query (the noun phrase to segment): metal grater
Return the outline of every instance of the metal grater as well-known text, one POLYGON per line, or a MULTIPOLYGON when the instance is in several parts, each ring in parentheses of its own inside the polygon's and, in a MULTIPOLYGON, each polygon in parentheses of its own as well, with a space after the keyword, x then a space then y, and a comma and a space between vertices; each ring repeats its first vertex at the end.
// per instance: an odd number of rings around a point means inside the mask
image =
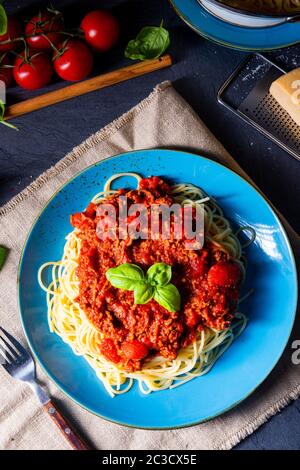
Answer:
POLYGON ((300 128, 270 94, 269 90, 271 83, 286 71, 267 58, 260 54, 254 54, 238 67, 231 75, 219 90, 218 95, 218 101, 233 112, 258 130, 288 152, 297 159, 300 160, 300 128), (245 81, 242 75, 251 77, 248 87, 241 82, 245 81), (242 95, 242 99, 238 104, 236 101, 236 95, 242 95), (261 73, 256 74, 252 72, 261 69, 261 73), (230 93, 235 97, 233 102, 230 97, 230 93), (254 70, 251 62, 256 64, 254 70), (245 75, 245 70, 248 70, 248 75, 245 75))

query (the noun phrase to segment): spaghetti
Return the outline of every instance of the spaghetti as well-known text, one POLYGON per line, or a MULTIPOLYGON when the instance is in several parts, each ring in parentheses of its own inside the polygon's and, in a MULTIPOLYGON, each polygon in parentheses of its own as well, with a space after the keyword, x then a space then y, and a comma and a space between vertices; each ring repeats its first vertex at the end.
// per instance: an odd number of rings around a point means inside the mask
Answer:
MULTIPOLYGON (((132 387, 134 380, 138 382, 140 390, 146 394, 159 390, 174 388, 182 384, 207 373, 245 327, 248 319, 242 313, 236 312, 230 325, 222 329, 206 326, 196 331, 192 341, 188 342, 180 348, 175 358, 167 358, 161 355, 151 356, 145 360, 141 367, 136 370, 126 370, 122 366, 107 359, 99 347, 106 335, 91 320, 78 301, 80 292, 80 281, 78 277, 78 268, 80 261, 82 242, 79 229, 75 228, 66 238, 62 261, 45 263, 40 269, 38 275, 39 284, 47 293, 48 319, 50 331, 59 335, 72 349, 76 355, 83 356, 94 370, 108 392, 112 396, 126 392, 132 387), (51 269, 51 281, 49 285, 44 282, 44 275, 51 269)), ((246 265, 242 246, 218 204, 201 189, 190 184, 178 184, 171 187, 170 194, 175 201, 183 206, 188 205, 204 207, 205 219, 205 242, 212 245, 238 264, 244 278, 246 265)), ((103 192, 97 194, 93 199, 93 203, 97 205, 115 196, 119 193, 111 189, 111 183, 124 174, 118 174, 112 176, 106 183, 103 192)), ((239 229, 251 232, 247 245, 253 241, 255 234, 251 228, 244 227, 239 229)), ((125 173, 127 175, 135 177, 140 184, 141 179, 139 175, 132 173, 125 173)))

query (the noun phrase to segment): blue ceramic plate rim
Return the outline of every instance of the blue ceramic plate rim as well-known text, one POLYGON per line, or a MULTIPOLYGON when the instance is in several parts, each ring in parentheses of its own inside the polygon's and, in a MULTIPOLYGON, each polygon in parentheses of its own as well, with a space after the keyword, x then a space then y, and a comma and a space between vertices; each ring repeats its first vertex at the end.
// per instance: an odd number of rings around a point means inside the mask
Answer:
POLYGON ((178 150, 157 149, 143 149, 121 153, 101 160, 90 165, 77 173, 64 184, 58 188, 40 211, 33 223, 29 231, 22 250, 19 263, 17 280, 19 313, 23 330, 29 346, 35 358, 45 373, 64 394, 80 406, 93 414, 110 422, 132 428, 155 430, 165 430, 185 428, 206 422, 219 416, 234 408, 241 403, 247 398, 265 381, 277 364, 281 357, 285 349, 291 334, 295 320, 298 297, 298 288, 296 264, 292 248, 285 230, 280 220, 264 196, 250 183, 236 172, 217 162, 201 155, 195 153, 178 150), (265 376, 261 381, 240 399, 216 413, 204 419, 198 419, 181 425, 151 426, 142 426, 128 423, 114 419, 102 414, 78 400, 72 394, 55 376, 39 357, 39 354, 30 338, 30 334, 26 327, 22 312, 20 284, 24 257, 32 232, 38 223, 42 214, 50 204, 59 192, 63 190, 67 185, 81 175, 109 160, 117 159, 121 156, 145 152, 160 153, 166 151, 174 153, 176 157, 188 154, 196 157, 220 168, 225 171, 233 174, 254 191, 265 203, 276 221, 285 241, 287 250, 290 257, 293 274, 292 280, 293 284, 294 297, 292 301, 290 327, 286 339, 265 376))
MULTIPOLYGON (((183 11, 183 9, 177 4, 183 0, 181 0, 169 0, 170 3, 174 10, 181 19, 192 29, 197 33, 203 37, 215 43, 226 47, 244 51, 262 51, 275 50, 283 48, 286 48, 299 43, 300 39, 274 46, 260 46, 254 47, 250 45, 242 45, 237 43, 229 42, 225 42, 225 40, 219 39, 215 37, 210 33, 202 31, 201 27, 196 24, 196 21, 192 23, 183 11)), ((244 27, 227 23, 209 13, 197 2, 197 6, 211 19, 215 22, 215 28, 218 24, 224 27, 224 25, 240 31, 248 30, 252 33, 251 28, 244 27)), ((278 25, 270 26, 259 28, 261 30, 281 28, 292 26, 293 24, 283 23, 278 25)), ((184 0, 185 1, 190 2, 195 0, 184 0)), ((284 37, 283 31, 281 35, 284 37)))

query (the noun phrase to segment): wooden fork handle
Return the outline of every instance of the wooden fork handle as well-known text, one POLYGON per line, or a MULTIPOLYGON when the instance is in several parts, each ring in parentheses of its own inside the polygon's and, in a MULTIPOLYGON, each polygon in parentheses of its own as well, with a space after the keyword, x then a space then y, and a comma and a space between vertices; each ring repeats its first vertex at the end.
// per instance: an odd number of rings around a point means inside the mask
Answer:
POLYGON ((51 401, 50 401, 44 405, 43 405, 46 411, 60 430, 65 437, 69 443, 73 450, 91 450, 87 445, 72 428, 70 425, 58 410, 55 404, 51 401))

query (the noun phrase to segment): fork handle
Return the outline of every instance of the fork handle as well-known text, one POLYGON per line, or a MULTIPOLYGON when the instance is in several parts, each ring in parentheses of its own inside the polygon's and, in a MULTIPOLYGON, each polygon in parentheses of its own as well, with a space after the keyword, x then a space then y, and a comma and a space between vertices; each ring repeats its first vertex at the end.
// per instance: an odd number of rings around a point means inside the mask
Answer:
POLYGON ((51 401, 43 405, 45 410, 65 437, 69 443, 73 450, 91 450, 87 445, 72 428, 70 425, 58 410, 54 403, 51 401))

